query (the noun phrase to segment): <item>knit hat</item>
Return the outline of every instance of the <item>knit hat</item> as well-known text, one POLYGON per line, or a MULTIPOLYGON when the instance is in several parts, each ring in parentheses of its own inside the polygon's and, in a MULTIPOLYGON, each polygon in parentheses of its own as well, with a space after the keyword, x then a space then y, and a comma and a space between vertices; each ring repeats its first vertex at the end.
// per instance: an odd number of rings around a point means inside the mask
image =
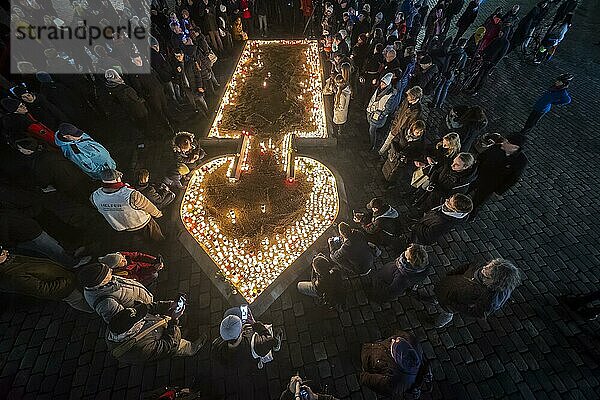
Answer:
POLYGON ((390 85, 394 75, 390 72, 391 73, 388 73, 381 78, 382 83, 383 82, 388 86, 390 85))
POLYGON ((416 375, 422 362, 421 356, 407 339, 400 336, 398 341, 395 341, 391 348, 392 355, 396 363, 403 372, 407 374, 416 375))
POLYGON ((242 320, 238 316, 234 315, 227 315, 222 321, 220 325, 220 334, 223 340, 234 340, 238 338, 242 332, 242 320))
POLYGON ((85 287, 90 288, 97 286, 107 277, 110 272, 110 268, 106 265, 101 263, 93 263, 88 265, 81 268, 78 273, 78 279, 81 284, 85 287))
POLYGON ((121 172, 113 169, 106 169, 101 172, 100 177, 103 183, 117 183, 118 181, 123 175, 121 172))
POLYGON ((148 313, 148 305, 142 303, 136 305, 132 308, 126 308, 122 310, 113 316, 110 322, 108 327, 111 332, 118 335, 126 332, 130 329, 138 322, 144 318, 148 313))
POLYGON ((73 125, 69 123, 61 123, 58 128, 57 133, 61 136, 67 135, 79 138, 80 137, 85 133, 80 129, 73 125))
POLYGON ((36 74, 36 76, 37 80, 41 83, 49 83, 53 82, 51 75, 44 71, 38 71, 36 74))
POLYGON ((14 113, 18 108, 21 103, 21 101, 13 98, 3 98, 0 102, 0 103, 5 110, 10 113, 14 113))
POLYGON ((120 253, 116 252, 118 253, 111 253, 99 258, 98 259, 99 262, 106 265, 110 268, 115 268, 119 266, 119 265, 125 257, 120 253))
POLYGON ((370 13, 371 12, 371 8, 370 4, 366 3, 363 6, 362 10, 366 12, 366 13, 370 13))

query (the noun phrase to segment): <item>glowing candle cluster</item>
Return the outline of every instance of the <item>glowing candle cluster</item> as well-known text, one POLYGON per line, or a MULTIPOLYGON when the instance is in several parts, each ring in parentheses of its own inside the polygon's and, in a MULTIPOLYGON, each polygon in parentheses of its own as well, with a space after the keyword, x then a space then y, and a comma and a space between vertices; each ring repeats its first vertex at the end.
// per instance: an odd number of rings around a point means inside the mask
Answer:
MULTIPOLYGON (((275 235, 270 242, 268 236, 261 240, 261 249, 257 251, 250 250, 247 241, 223 234, 215 220, 210 216, 204 205, 204 190, 201 185, 204 179, 225 164, 232 161, 236 156, 225 156, 209 161, 194 172, 185 193, 180 212, 182 220, 186 228, 212 259, 225 277, 249 303, 255 300, 274 280, 315 242, 336 219, 339 209, 339 199, 335 177, 327 167, 318 161, 307 157, 296 157, 294 162, 296 170, 302 172, 311 183, 313 188, 306 202, 304 215, 292 225, 284 227, 284 233, 275 235)), ((236 222, 236 210, 230 210, 229 215, 232 224, 236 222)), ((268 212, 266 205, 261 205, 261 212, 268 212)))
MULTIPOLYGON (((301 100, 306 96, 312 99, 312 104, 309 110, 309 120, 314 123, 315 129, 298 130, 292 131, 297 137, 306 138, 327 138, 326 120, 322 92, 322 82, 318 43, 316 40, 251 40, 246 42, 235 71, 229 82, 220 104, 208 137, 221 138, 236 138, 240 136, 230 131, 225 132, 218 129, 222 120, 225 107, 231 105, 235 105, 238 94, 247 78, 255 70, 262 69, 264 64, 261 58, 261 53, 266 45, 280 44, 285 45, 306 45, 305 56, 305 63, 302 67, 307 77, 305 81, 299 82, 303 92, 297 98, 301 100)), ((270 71, 262 84, 263 89, 267 87, 270 75, 270 71)))

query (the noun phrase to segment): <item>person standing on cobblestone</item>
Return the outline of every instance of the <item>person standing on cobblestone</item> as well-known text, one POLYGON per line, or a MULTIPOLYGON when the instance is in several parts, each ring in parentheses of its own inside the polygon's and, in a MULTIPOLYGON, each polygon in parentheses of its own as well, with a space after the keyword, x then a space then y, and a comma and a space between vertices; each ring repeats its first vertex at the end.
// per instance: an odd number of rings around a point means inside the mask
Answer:
POLYGON ((531 112, 521 131, 522 135, 529 132, 534 128, 544 115, 550 111, 553 105, 563 105, 570 104, 572 99, 568 91, 568 88, 574 76, 569 73, 565 73, 556 78, 554 85, 547 90, 535 103, 531 112))
POLYGON ((481 153, 478 159, 478 178, 473 185, 472 195, 474 210, 470 217, 472 219, 476 217, 479 207, 485 202, 495 193, 500 195, 504 193, 516 183, 522 174, 528 162, 527 158, 522 149, 526 139, 523 135, 518 134, 504 138, 500 138, 501 142, 495 144, 488 147, 485 151, 481 153))
POLYGON ((513 291, 521 282, 521 271, 511 262, 505 259, 497 258, 482 266, 477 264, 466 264, 452 271, 435 286, 435 294, 441 311, 436 320, 436 327, 440 328, 448 324, 453 318, 454 313, 458 313, 475 318, 486 318, 501 308, 510 297, 513 291))
POLYGON ((427 252, 425 246, 412 244, 395 260, 384 265, 381 269, 377 271, 375 286, 379 298, 393 299, 404 294, 409 289, 423 281, 428 275, 429 271, 429 261, 427 252), (378 282, 384 283, 381 286, 378 282))
POLYGON ((369 124, 369 133, 371 148, 371 152, 376 152, 379 148, 378 130, 384 126, 387 121, 388 117, 394 110, 392 109, 394 101, 393 101, 397 93, 392 84, 392 80, 394 76, 392 73, 388 73, 381 78, 379 86, 373 94, 369 102, 366 110, 367 114, 367 120, 369 124))

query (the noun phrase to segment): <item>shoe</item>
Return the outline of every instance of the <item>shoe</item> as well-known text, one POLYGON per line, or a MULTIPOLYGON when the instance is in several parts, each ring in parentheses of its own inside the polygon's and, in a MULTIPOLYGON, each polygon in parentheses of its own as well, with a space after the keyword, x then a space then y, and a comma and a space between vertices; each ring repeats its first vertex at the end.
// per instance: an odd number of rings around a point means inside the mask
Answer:
POLYGON ((451 322, 453 318, 453 313, 449 313, 441 312, 437 317, 434 324, 436 328, 441 328, 445 326, 451 322))
POLYGON ((192 354, 190 355, 194 355, 198 353, 200 349, 204 346, 206 342, 208 337, 206 333, 203 333, 200 337, 191 344, 192 350, 192 354))
POLYGON ((55 192, 57 190, 54 186, 50 185, 40 189, 44 193, 48 193, 55 192))

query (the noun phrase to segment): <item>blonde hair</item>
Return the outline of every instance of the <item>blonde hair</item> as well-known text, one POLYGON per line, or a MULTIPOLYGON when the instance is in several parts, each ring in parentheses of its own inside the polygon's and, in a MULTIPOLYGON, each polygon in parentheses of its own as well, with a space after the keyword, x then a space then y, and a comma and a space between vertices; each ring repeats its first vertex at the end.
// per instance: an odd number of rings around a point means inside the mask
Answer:
POLYGON ((450 145, 446 150, 446 157, 455 157, 459 153, 461 146, 460 138, 459 134, 455 132, 452 132, 447 134, 440 140, 436 146, 436 149, 443 149, 443 141, 446 140, 450 145))
POLYGON ((460 159, 464 164, 465 165, 465 169, 470 167, 474 164, 475 160, 474 156, 470 153, 464 152, 460 152, 456 157, 460 159))
POLYGON ((140 169, 137 174, 137 179, 139 184, 144 184, 148 182, 149 181, 150 173, 147 169, 140 169))
POLYGON ((348 81, 344 78, 342 74, 339 74, 335 76, 334 81, 336 85, 337 88, 335 96, 335 104, 339 104, 341 96, 343 91, 348 85, 348 81))
POLYGON ((410 263, 413 267, 418 268, 424 267, 428 265, 428 254, 426 250, 425 246, 417 244, 413 244, 407 248, 406 253, 406 258, 410 263))
POLYGON ((350 64, 350 63, 345 62, 341 64, 340 68, 341 74, 344 79, 346 82, 350 82, 350 77, 352 68, 350 64))

